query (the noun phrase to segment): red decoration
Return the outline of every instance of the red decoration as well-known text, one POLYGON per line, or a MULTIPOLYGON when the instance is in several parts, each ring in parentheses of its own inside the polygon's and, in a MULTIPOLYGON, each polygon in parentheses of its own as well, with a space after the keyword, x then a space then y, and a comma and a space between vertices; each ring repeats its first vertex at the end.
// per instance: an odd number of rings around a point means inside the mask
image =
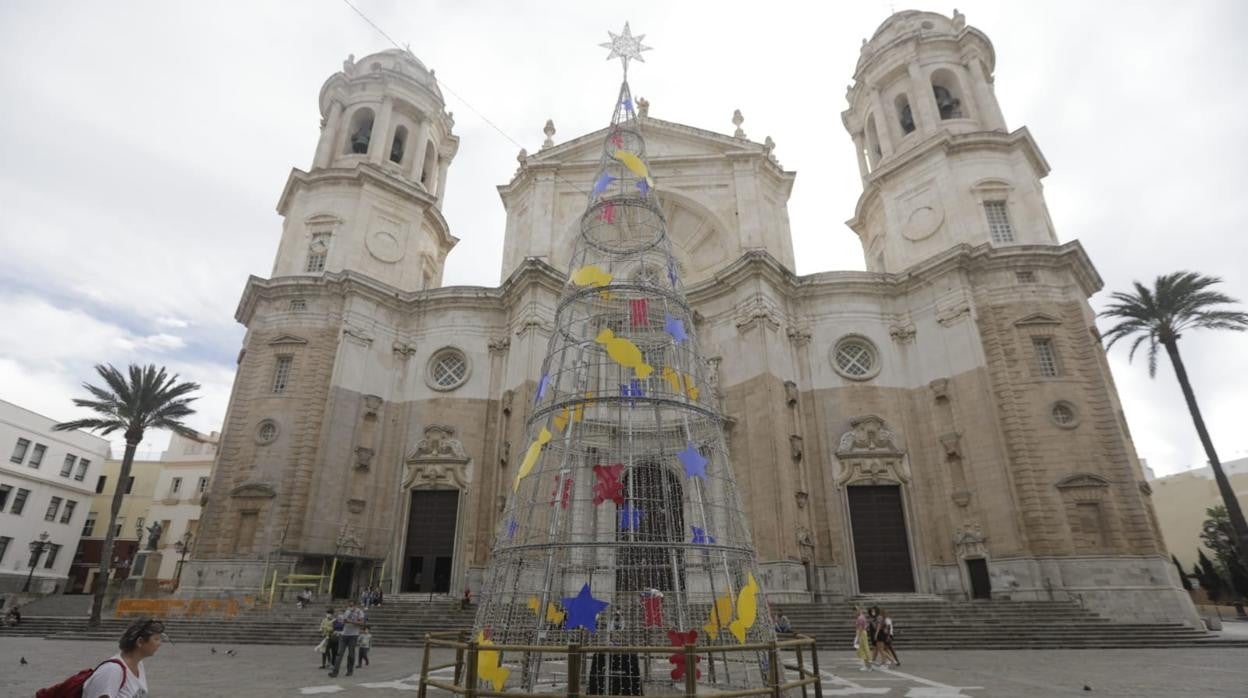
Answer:
MULTIPOLYGON (((673 647, 680 648, 682 651, 668 656, 674 667, 670 674, 673 680, 680 680, 685 676, 687 669, 683 649, 685 645, 694 645, 697 641, 698 633, 695 629, 685 632, 670 630, 666 632, 673 647)), ((694 662, 695 678, 701 678, 701 673, 697 666, 701 660, 700 656, 694 655, 694 662)))
POLYGON ((567 510, 570 500, 573 483, 573 478, 567 478, 563 480, 563 488, 562 496, 559 495, 559 481, 557 477, 555 484, 555 488, 552 492, 552 496, 550 504, 553 507, 558 500, 563 508, 567 510))
POLYGON ((600 219, 611 225, 615 222, 617 212, 616 205, 612 202, 607 202, 602 208, 599 213, 600 219))
MULTIPOLYGON (((643 621, 645 627, 660 627, 664 624, 662 608, 662 596, 649 596, 643 595, 641 601, 643 608, 644 617, 643 621)), ((692 631, 695 633, 696 640, 696 631, 692 631)))
POLYGON ((648 324, 648 299, 635 299, 630 301, 630 322, 632 327, 642 327, 648 324))
POLYGON ((624 464, 614 464, 612 465, 594 465, 593 470, 597 481, 593 487, 593 504, 599 505, 608 500, 613 501, 617 506, 624 504, 624 484, 619 480, 624 468, 624 464))
POLYGON ((621 135, 617 132, 612 134, 608 140, 617 148, 623 148, 623 140, 621 135))

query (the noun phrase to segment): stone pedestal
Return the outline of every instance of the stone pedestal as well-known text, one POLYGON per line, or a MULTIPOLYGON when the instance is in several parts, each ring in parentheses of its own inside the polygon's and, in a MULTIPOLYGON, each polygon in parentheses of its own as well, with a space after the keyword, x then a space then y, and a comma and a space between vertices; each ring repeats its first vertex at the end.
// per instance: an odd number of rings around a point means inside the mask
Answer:
POLYGON ((126 581, 126 585, 134 593, 146 594, 158 591, 159 585, 159 573, 164 556, 158 551, 143 550, 136 553, 129 577, 126 581))

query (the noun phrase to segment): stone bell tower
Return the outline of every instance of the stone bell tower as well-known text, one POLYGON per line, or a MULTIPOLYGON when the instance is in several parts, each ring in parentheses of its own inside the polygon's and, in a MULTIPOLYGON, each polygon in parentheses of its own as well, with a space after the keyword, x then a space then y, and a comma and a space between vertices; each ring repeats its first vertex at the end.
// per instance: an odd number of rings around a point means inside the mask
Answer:
POLYGON ((952 18, 931 12, 907 11, 892 15, 863 46, 847 95, 849 106, 841 118, 853 138, 864 189, 849 225, 860 237, 869 271, 899 272, 959 244, 980 245, 1057 244, 1039 183, 1050 168, 1026 128, 1008 131, 993 89, 994 50, 988 38, 955 11, 952 18))
POLYGON ((448 170, 458 148, 458 136, 452 135, 453 119, 445 108, 434 74, 409 52, 392 49, 356 61, 348 57, 341 71, 328 78, 320 91, 321 133, 310 172, 293 169, 277 208, 286 221, 271 276, 277 277, 345 271, 357 272, 406 292, 440 286, 445 257, 456 242, 440 210, 446 189, 448 170))

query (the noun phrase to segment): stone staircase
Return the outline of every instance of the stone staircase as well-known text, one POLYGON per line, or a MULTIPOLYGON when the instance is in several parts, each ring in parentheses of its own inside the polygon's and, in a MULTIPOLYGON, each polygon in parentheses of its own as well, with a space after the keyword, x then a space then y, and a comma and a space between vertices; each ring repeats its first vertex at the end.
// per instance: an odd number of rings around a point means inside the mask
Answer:
POLYGON ((854 633, 853 607, 877 605, 888 610, 896 629, 896 644, 899 654, 906 649, 1050 649, 1218 646, 1248 646, 1248 640, 1224 637, 1177 623, 1115 623, 1070 601, 949 601, 934 597, 892 595, 877 597, 857 597, 840 604, 788 604, 776 606, 776 613, 785 613, 795 631, 815 636, 821 648, 850 648, 854 633))
MULTIPOLYGON (((1248 639, 1226 638, 1178 624, 1118 624, 1067 601, 991 601, 949 602, 936 597, 896 596, 850 599, 842 603, 778 605, 776 610, 785 613, 796 631, 814 636, 825 651, 850 650, 853 634, 852 606, 879 605, 888 609, 896 624, 898 653, 911 649, 1042 649, 1248 646, 1248 639)), ((221 649, 243 644, 314 645, 320 640, 318 625, 328 603, 318 603, 303 609, 288 603, 271 609, 259 608, 246 611, 233 618, 172 618, 166 625, 173 642, 209 643, 221 649)), ((470 629, 476 607, 460 611, 457 599, 444 596, 388 595, 384 606, 368 609, 370 625, 378 647, 420 647, 426 632, 470 629)), ((106 617, 99 628, 87 630, 85 613, 68 616, 26 615, 20 628, 0 630, 0 634, 69 639, 116 640, 130 620, 106 617)))

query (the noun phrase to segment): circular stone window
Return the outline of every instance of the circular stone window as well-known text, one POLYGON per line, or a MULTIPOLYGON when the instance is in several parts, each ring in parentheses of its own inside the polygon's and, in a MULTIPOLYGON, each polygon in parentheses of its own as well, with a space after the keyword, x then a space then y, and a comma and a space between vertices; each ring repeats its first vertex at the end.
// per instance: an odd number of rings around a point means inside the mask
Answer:
POLYGON ((837 342, 833 349, 831 358, 834 369, 841 375, 852 380, 867 380, 877 375, 880 369, 880 364, 875 346, 867 338, 857 335, 851 335, 843 338, 837 342))
POLYGON ((1071 403, 1064 401, 1060 401, 1053 404, 1050 411, 1050 415, 1053 422, 1058 426, 1062 428, 1071 429, 1075 428, 1079 423, 1079 418, 1078 413, 1075 408, 1071 403))
POLYGON ((269 444, 275 441, 279 432, 277 424, 272 420, 265 420, 260 422, 257 429, 256 436, 257 442, 261 444, 269 444))
POLYGON ((458 349, 451 347, 447 347, 436 352, 428 363, 427 382, 434 390, 447 391, 460 387, 467 379, 469 372, 469 365, 467 357, 458 349))

